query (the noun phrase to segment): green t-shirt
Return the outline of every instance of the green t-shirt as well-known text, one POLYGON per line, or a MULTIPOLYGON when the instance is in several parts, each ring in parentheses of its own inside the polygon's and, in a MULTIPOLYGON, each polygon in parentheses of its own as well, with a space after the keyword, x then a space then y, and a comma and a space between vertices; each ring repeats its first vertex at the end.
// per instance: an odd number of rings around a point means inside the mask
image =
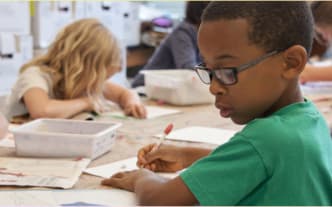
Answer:
POLYGON ((253 120, 240 132, 236 134, 230 141, 218 147, 208 156, 196 162, 181 174, 181 178, 195 196, 201 205, 322 205, 332 205, 332 142, 329 129, 324 119, 311 102, 306 101, 286 106, 268 117, 253 120))

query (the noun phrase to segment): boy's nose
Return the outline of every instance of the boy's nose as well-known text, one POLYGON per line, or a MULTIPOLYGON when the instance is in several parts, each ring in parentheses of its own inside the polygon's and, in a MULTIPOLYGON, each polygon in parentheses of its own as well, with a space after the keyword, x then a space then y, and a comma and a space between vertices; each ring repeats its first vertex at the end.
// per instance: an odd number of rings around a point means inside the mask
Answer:
POLYGON ((226 89, 225 87, 214 78, 212 78, 211 83, 209 89, 211 94, 215 95, 213 96, 220 95, 225 95, 227 90, 226 89))

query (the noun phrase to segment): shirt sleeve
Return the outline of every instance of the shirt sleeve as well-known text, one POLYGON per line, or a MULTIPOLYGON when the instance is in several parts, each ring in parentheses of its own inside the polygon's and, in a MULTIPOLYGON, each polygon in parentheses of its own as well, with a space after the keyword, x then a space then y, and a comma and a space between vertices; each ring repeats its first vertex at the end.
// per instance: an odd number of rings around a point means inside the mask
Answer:
POLYGON ((43 90, 47 93, 49 93, 49 86, 48 81, 47 74, 42 73, 39 68, 35 67, 30 67, 32 68, 29 68, 19 75, 19 78, 17 82, 16 91, 15 91, 17 95, 18 100, 21 100, 24 95, 29 89, 34 88, 39 88, 43 90))
POLYGON ((250 142, 236 135, 232 140, 225 144, 220 146, 208 156, 200 160, 195 163, 180 175, 184 182, 195 196, 201 205, 236 205, 258 186, 267 179, 267 172, 260 156, 250 142))
POLYGON ((197 48, 197 44, 192 36, 195 34, 190 34, 190 32, 185 30, 186 29, 182 29, 177 32, 177 33, 173 35, 172 39, 170 41, 170 45, 171 53, 172 53, 175 65, 175 68, 181 68, 185 69, 188 68, 193 68, 197 63, 198 57, 196 56, 200 55, 197 53, 198 49, 197 48))

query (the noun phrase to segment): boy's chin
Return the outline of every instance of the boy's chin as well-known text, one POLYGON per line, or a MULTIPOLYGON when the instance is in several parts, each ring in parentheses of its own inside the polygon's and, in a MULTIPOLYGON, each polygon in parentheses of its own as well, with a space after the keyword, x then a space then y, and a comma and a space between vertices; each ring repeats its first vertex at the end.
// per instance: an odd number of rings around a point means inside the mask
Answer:
POLYGON ((252 120, 252 119, 245 118, 235 117, 230 117, 233 122, 234 123, 239 125, 243 125, 246 124, 252 120))

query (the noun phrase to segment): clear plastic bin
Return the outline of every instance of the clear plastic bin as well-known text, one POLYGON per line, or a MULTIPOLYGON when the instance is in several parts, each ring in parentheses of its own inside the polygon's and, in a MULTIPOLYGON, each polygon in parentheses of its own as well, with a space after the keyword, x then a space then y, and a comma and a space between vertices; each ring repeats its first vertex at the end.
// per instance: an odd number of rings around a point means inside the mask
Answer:
POLYGON ((175 70, 147 70, 142 72, 145 76, 145 88, 147 97, 151 99, 155 99, 160 100, 176 105, 190 105, 199 104, 214 103, 214 97, 209 91, 209 86, 201 82, 201 81, 195 71, 187 69, 177 69, 175 70))
POLYGON ((16 154, 19 156, 46 157, 85 157, 93 159, 109 151, 115 138, 116 129, 120 127, 121 123, 109 123, 90 121, 84 121, 60 119, 38 119, 12 130, 15 140, 16 154))

